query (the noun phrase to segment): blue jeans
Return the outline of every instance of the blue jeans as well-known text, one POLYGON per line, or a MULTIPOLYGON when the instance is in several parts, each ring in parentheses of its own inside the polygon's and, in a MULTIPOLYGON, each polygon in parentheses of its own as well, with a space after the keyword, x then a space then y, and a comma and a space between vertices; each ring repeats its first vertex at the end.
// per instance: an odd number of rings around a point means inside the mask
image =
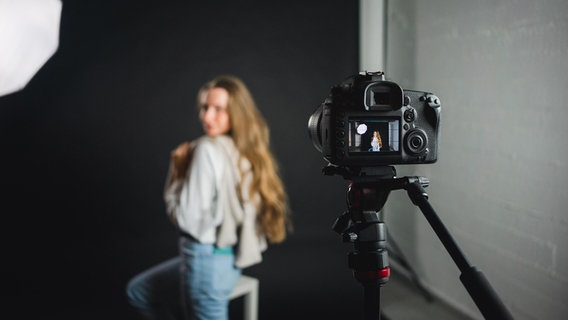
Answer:
POLYGON ((180 255, 157 265, 137 275, 130 280, 126 288, 126 292, 129 302, 143 315, 149 319, 170 319, 223 320, 228 319, 228 311, 229 297, 242 271, 234 266, 234 256, 232 248, 217 248, 211 244, 202 244, 181 236, 179 243, 180 255))

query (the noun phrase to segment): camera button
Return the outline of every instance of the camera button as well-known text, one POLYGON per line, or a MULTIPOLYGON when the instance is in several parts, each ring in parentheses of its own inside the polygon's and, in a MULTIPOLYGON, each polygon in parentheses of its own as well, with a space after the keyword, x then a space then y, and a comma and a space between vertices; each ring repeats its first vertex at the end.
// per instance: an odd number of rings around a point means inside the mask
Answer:
POLYGON ((415 120, 416 116, 415 110, 411 108, 404 112, 404 120, 407 122, 413 122, 415 120))

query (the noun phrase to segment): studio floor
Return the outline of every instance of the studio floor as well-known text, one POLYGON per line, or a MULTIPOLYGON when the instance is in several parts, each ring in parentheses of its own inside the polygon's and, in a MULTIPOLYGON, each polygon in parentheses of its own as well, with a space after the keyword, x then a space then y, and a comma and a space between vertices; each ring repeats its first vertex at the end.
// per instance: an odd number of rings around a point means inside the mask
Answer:
MULTIPOLYGON (((389 281, 381 290, 381 315, 380 320, 428 320, 432 319, 441 320, 475 320, 434 297, 429 300, 416 283, 412 282, 408 277, 393 271, 389 281)), ((345 312, 341 311, 347 308, 351 308, 355 305, 360 305, 360 295, 356 294, 352 299, 345 299, 345 303, 338 305, 337 301, 326 304, 315 302, 304 297, 294 302, 287 298, 282 306, 272 305, 268 306, 262 305, 266 300, 261 293, 260 297, 261 309, 259 315, 259 320, 270 319, 308 319, 342 319, 357 320, 363 318, 362 310, 357 307, 355 311, 345 312)), ((241 297, 230 303, 230 320, 243 320, 243 301, 241 297)), ((299 291, 295 296, 300 296, 299 291)))
POLYGON ((412 320, 425 319, 448 320, 472 320, 474 319, 462 313, 434 297, 429 301, 417 286, 407 278, 393 271, 393 273, 390 280, 382 290, 386 293, 381 295, 381 307, 383 315, 382 320, 412 320))

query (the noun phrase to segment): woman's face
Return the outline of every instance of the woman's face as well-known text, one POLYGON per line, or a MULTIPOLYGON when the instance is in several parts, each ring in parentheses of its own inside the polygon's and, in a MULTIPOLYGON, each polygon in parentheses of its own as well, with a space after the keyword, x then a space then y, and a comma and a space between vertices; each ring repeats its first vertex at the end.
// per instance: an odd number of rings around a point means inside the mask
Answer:
POLYGON ((229 95, 226 89, 222 88, 212 88, 207 92, 203 106, 200 110, 199 117, 202 123, 205 133, 209 136, 214 137, 228 133, 230 129, 230 120, 228 110, 227 111, 228 105, 229 95))

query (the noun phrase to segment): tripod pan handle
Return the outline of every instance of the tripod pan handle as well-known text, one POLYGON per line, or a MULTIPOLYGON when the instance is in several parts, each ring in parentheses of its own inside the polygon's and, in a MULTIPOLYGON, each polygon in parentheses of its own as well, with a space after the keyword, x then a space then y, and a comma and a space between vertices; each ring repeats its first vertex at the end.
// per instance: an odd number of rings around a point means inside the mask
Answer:
POLYGON ((462 283, 483 315, 488 320, 513 320, 513 318, 494 290, 491 285, 482 272, 475 267, 471 267, 460 275, 460 279, 462 283))

